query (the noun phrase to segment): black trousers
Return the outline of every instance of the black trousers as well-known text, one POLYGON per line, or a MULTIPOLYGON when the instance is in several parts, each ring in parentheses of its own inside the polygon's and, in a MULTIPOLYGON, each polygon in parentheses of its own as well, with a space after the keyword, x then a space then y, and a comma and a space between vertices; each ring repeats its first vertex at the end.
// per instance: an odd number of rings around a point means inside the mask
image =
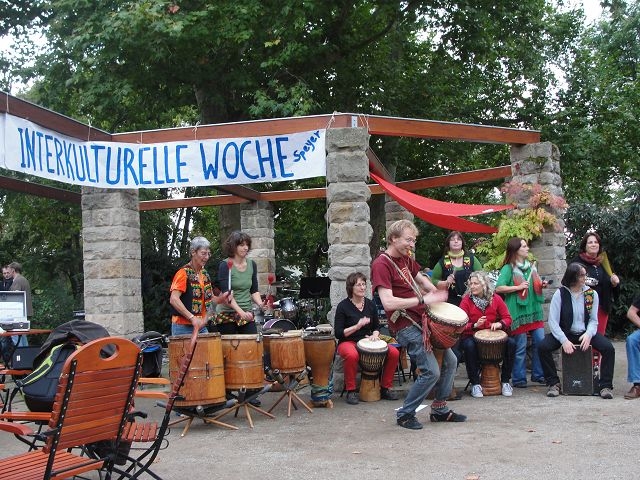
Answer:
MULTIPOLYGON (((592 347, 600 352, 601 356, 601 363, 599 389, 606 388, 613 388, 612 382, 614 369, 615 357, 615 349, 608 338, 600 334, 596 334, 591 340, 592 347)), ((560 383, 555 363, 552 356, 553 352, 561 347, 561 343, 551 334, 547 334, 544 339, 538 346, 538 350, 546 382, 550 386, 560 383)), ((580 345, 579 336, 571 333, 566 336, 574 345, 580 345)))

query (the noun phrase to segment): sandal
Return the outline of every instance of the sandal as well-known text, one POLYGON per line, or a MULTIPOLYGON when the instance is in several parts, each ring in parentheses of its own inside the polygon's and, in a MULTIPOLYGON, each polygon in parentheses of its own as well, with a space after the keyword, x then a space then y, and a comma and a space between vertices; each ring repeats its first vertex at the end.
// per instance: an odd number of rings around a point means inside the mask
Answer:
POLYGON ((464 422, 468 418, 464 415, 458 414, 451 410, 447 411, 449 412, 443 413, 430 413, 430 422, 464 422))

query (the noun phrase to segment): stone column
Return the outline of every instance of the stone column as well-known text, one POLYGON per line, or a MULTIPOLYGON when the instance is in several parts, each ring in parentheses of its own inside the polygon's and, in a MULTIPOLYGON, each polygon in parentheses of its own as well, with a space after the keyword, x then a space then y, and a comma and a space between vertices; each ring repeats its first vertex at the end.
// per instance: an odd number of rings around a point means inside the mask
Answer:
POLYGON ((84 278, 84 301, 86 320, 103 325, 112 335, 132 335, 144 332, 141 282, 140 220, 138 206, 138 192, 134 190, 117 190, 82 187, 82 202, 84 278))
MULTIPOLYGON (((538 185, 556 196, 563 196, 562 183, 560 172, 560 154, 558 148, 550 142, 545 142, 516 147, 511 147, 510 154, 513 176, 511 181, 527 185, 538 185)), ((564 211, 545 206, 547 210, 558 218, 558 231, 546 231, 531 244, 533 254, 536 258, 538 271, 541 276, 554 282, 544 292, 548 303, 551 296, 560 285, 560 281, 566 268, 566 254, 565 250, 566 240, 564 233, 564 223, 563 219, 564 211)), ((524 189, 520 195, 509 200, 517 204, 517 208, 527 208, 533 192, 524 189)))
MULTIPOLYGON (((390 197, 387 195, 385 195, 385 206, 386 228, 388 231, 389 226, 396 221, 401 220, 405 220, 414 221, 414 215, 390 197)), ((385 232, 385 239, 386 237, 386 230, 385 232)))
POLYGON ((332 308, 328 315, 329 322, 333 324, 336 306, 346 295, 345 282, 348 275, 353 272, 361 272, 370 279, 371 256, 369 246, 373 231, 370 222, 370 210, 367 202, 370 197, 370 191, 366 183, 369 171, 366 153, 369 137, 367 130, 362 128, 327 129, 327 208, 328 238, 329 248, 328 255, 330 267, 329 274, 332 283, 330 297, 332 308))
POLYGON ((256 262, 258 269, 258 277, 259 289, 261 293, 266 294, 268 287, 268 276, 270 273, 275 274, 276 262, 274 236, 274 226, 273 209, 270 202, 260 201, 242 205, 240 217, 241 230, 251 236, 252 246, 248 256, 256 262))

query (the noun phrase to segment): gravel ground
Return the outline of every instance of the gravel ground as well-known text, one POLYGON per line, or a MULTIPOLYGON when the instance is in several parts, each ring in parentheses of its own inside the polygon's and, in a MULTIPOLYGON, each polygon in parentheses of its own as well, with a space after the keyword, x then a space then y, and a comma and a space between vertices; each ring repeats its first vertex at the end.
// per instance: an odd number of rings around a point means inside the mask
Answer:
MULTIPOLYGON (((536 384, 524 389, 514 389, 513 397, 496 396, 474 399, 466 391, 461 400, 450 402, 451 408, 470 417, 467 422, 457 424, 429 423, 427 408, 416 415, 425 426, 421 431, 409 431, 396 425, 394 408, 401 406, 401 401, 384 401, 347 405, 344 398, 334 395, 334 409, 316 408, 310 413, 300 407, 288 419, 285 401, 274 409, 275 419, 253 413, 254 429, 250 428, 242 412, 237 418, 227 414, 224 420, 240 428, 233 431, 196 420, 183 438, 181 425, 172 428, 169 447, 161 452, 154 466, 154 471, 163 478, 198 480, 221 478, 261 479, 265 478, 317 480, 337 477, 368 480, 387 479, 399 474, 403 479, 431 479, 484 480, 514 478, 523 479, 634 478, 638 463, 632 452, 640 445, 640 435, 636 419, 640 401, 625 400, 623 396, 629 387, 626 381, 626 359, 624 342, 614 342, 616 348, 615 397, 611 401, 589 396, 562 396, 554 399, 545 397, 546 387, 536 384)), ((0 448, 4 455, 23 452, 22 445, 4 433, 0 438, 0 448)), ((162 410, 149 401, 141 401, 138 406, 149 411, 152 416, 160 418, 162 410)), ((282 394, 270 392, 262 396, 263 406, 268 409, 282 394)), ((456 387, 461 391, 468 381, 461 365, 456 378, 456 387)), ((299 393, 303 400, 309 401, 309 388, 304 388, 299 393)), ((406 383, 397 388, 403 395, 410 384, 406 383)))

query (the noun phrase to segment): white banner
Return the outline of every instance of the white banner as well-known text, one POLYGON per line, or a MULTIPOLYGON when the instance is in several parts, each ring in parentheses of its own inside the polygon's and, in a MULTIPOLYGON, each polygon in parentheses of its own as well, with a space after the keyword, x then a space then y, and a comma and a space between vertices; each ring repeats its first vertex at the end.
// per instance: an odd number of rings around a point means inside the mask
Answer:
POLYGON ((0 121, 2 136, 0 140, 0 165, 8 169, 71 184, 108 188, 165 188, 195 186, 231 185, 298 180, 326 175, 325 130, 271 136, 143 144, 84 141, 65 136, 18 117, 4 114, 0 121))

